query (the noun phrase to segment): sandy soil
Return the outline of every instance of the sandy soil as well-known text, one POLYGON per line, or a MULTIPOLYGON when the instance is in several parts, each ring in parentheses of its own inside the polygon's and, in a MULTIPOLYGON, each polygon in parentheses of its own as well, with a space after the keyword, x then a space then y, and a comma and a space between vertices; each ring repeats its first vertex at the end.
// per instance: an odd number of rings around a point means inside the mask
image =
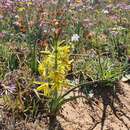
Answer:
POLYGON ((120 86, 117 91, 115 95, 114 93, 114 99, 112 95, 113 95, 111 90, 106 89, 98 90, 98 94, 96 91, 94 96, 92 99, 84 100, 78 99, 77 102, 78 103, 72 102, 65 105, 62 114, 63 114, 62 119, 60 116, 59 118, 62 128, 64 128, 64 130, 130 130, 130 85, 122 83, 120 83, 120 86))
MULTIPOLYGON (((56 119, 58 119, 58 123, 60 127, 60 128, 56 130, 130 130, 130 85, 129 85, 125 83, 120 83, 120 85, 114 94, 110 87, 102 89, 98 88, 95 89, 93 98, 83 99, 79 99, 75 101, 65 104, 63 108, 61 113, 63 113, 56 119)), ((47 130, 47 125, 48 124, 43 121, 39 122, 40 121, 37 121, 33 123, 27 123, 22 126, 22 122, 19 127, 18 127, 14 130, 47 130)), ((5 130, 7 129, 3 129, 1 130, 5 130)))

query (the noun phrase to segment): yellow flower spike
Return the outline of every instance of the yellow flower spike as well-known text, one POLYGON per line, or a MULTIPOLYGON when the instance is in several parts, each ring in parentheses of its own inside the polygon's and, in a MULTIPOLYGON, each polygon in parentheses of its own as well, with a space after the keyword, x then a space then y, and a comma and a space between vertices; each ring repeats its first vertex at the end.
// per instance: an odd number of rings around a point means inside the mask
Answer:
POLYGON ((70 52, 70 47, 69 45, 65 45, 61 42, 58 42, 57 53, 57 67, 55 70, 55 51, 49 52, 51 51, 46 51, 40 52, 46 56, 43 57, 43 61, 39 64, 38 70, 41 76, 43 81, 48 81, 47 83, 41 82, 41 85, 40 83, 36 83, 40 85, 36 90, 43 91, 45 96, 52 96, 53 98, 53 93, 55 93, 55 90, 58 94, 62 89, 63 87, 67 87, 69 85, 67 85, 68 83, 66 79, 66 76, 68 72, 71 68, 72 60, 69 60, 70 52))

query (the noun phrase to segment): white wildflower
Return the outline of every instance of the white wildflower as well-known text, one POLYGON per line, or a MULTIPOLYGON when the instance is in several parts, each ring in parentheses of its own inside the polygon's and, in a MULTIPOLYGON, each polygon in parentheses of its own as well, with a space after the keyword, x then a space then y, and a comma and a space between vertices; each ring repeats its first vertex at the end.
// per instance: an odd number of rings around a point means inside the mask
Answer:
POLYGON ((92 93, 90 93, 88 94, 91 99, 94 95, 93 93, 92 93))
POLYGON ((14 17, 17 19, 20 17, 17 15, 14 17))
POLYGON ((44 30, 44 33, 47 33, 47 30, 44 30))
POLYGON ((109 12, 109 11, 104 9, 101 11, 105 14, 108 14, 109 12))
POLYGON ((73 34, 72 38, 71 36, 71 41, 74 42, 80 41, 79 40, 80 36, 77 34, 73 34))
POLYGON ((130 80, 130 74, 126 74, 126 75, 122 77, 121 81, 124 82, 126 82, 130 80))
POLYGON ((88 95, 91 99, 94 95, 93 89, 92 91, 91 89, 88 95))

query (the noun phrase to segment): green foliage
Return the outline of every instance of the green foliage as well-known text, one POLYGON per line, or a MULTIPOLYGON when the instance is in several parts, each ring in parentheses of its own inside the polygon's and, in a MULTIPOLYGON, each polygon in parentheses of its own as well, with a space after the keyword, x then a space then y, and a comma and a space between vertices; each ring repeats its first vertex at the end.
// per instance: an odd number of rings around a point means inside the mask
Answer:
MULTIPOLYGON (((30 2, 15 2, 15 7, 13 11, 5 9, 6 10, 0 8, 0 16, 4 16, 0 20, 0 77, 2 84, 3 98, 8 109, 15 113, 17 117, 21 113, 25 117, 37 118, 39 113, 52 117, 49 119, 55 118, 60 111, 63 105, 67 102, 83 96, 70 96, 70 94, 74 89, 83 88, 89 96, 92 91, 91 86, 105 86, 113 88, 116 82, 124 75, 126 70, 129 70, 128 56, 130 55, 130 48, 129 44, 130 40, 130 32, 128 29, 130 25, 130 20, 129 11, 117 7, 115 2, 114 6, 109 9, 104 6, 107 2, 102 3, 95 0, 91 0, 89 4, 85 0, 83 7, 80 0, 69 2, 66 0, 60 0, 56 3, 52 3, 46 2, 46 4, 42 4, 30 2), (10 81, 15 87, 15 91, 11 92, 10 89, 10 81), (33 81, 37 81, 35 85, 34 85, 33 81), (69 74, 70 78, 67 78, 69 74)), ((108 3, 112 3, 112 1, 108 1, 108 3)))

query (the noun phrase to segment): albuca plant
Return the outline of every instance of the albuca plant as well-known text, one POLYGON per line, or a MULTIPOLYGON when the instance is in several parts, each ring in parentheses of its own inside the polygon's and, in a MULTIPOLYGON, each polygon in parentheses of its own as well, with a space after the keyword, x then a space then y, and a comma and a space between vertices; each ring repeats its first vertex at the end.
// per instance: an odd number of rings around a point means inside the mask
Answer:
POLYGON ((66 79, 67 72, 71 69, 71 65, 72 61, 68 59, 70 58, 69 57, 70 47, 66 45, 64 46, 59 46, 59 44, 58 42, 58 47, 55 48, 54 51, 50 52, 45 52, 46 54, 43 61, 40 63, 38 69, 41 76, 44 82, 37 82, 42 85, 38 87, 37 90, 41 90, 44 91, 44 95, 49 97, 53 97, 53 95, 57 95, 59 91, 60 90, 61 90, 63 86, 67 86, 68 82, 66 79))
POLYGON ((37 82, 35 83, 41 85, 37 87, 37 91, 43 92, 43 95, 48 98, 49 102, 49 112, 50 126, 49 130, 54 130, 55 120, 56 122, 56 116, 59 112, 59 111, 63 104, 71 100, 76 98, 72 97, 64 98, 72 91, 70 90, 69 92, 65 93, 65 87, 69 87, 71 85, 69 81, 69 80, 66 79, 68 72, 71 68, 72 60, 71 61, 69 57, 70 55, 70 49, 71 49, 69 45, 62 45, 63 42, 58 42, 56 41, 54 46, 55 46, 53 50, 51 51, 49 51, 41 52, 45 54, 44 55, 43 61, 40 63, 38 69, 42 79, 42 82, 37 82))

